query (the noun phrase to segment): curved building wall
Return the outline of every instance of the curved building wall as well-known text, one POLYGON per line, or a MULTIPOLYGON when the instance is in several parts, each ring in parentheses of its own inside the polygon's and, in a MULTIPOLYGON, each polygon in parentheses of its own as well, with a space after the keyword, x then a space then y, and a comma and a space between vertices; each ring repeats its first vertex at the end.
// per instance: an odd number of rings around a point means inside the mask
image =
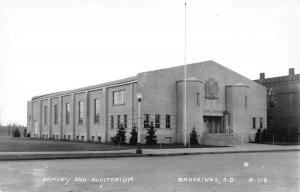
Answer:
POLYGON ((238 86, 240 85, 235 86, 234 85, 230 86, 226 86, 226 96, 225 94, 226 102, 226 111, 229 112, 230 116, 230 127, 232 128, 244 137, 245 141, 248 141, 249 136, 248 129, 248 96, 247 92, 248 90, 248 86, 242 85, 238 86))
POLYGON ((186 82, 182 80, 183 81, 177 81, 176 93, 177 105, 177 122, 176 143, 184 143, 184 138, 186 134, 186 143, 189 143, 190 133, 194 127, 197 133, 200 142, 202 135, 205 131, 203 125, 203 121, 202 114, 204 102, 204 87, 202 82, 198 80, 186 80, 186 82), (185 90, 186 92, 186 105, 185 104, 184 98, 185 90), (186 133, 185 130, 185 126, 184 117, 186 117, 186 133), (185 106, 186 106, 186 112, 185 111, 185 106), (186 90, 185 89, 186 86, 186 90))

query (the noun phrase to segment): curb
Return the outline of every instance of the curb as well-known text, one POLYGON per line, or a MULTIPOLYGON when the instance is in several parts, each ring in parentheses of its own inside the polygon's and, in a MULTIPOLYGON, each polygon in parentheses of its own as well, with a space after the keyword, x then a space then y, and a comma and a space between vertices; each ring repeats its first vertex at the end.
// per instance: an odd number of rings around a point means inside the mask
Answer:
POLYGON ((12 161, 25 160, 42 160, 73 159, 77 159, 98 158, 108 158, 141 157, 154 157, 175 156, 196 155, 218 154, 242 153, 254 153, 275 152, 283 152, 300 151, 300 149, 274 149, 270 150, 260 150, 238 151, 226 151, 204 152, 192 152, 170 153, 166 153, 158 154, 152 153, 146 154, 124 153, 80 153, 58 154, 16 154, 4 155, 0 155, 0 161, 9 161, 14 160, 12 161))

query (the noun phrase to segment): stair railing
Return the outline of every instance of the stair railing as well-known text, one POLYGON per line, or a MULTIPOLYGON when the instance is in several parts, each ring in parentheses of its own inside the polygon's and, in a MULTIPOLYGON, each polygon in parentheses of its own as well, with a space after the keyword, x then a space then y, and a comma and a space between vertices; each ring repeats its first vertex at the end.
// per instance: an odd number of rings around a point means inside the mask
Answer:
POLYGON ((236 136, 236 134, 241 141, 242 145, 244 144, 243 137, 243 136, 230 126, 229 127, 229 133, 233 133, 234 136, 236 136))

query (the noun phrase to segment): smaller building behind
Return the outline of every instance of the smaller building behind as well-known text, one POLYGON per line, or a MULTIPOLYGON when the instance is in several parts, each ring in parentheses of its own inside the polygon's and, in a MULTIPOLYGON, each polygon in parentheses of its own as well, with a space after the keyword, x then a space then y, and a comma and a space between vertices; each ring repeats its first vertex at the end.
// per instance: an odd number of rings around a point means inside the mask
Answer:
POLYGON ((267 88, 267 115, 268 135, 272 136, 272 138, 274 134, 274 139, 281 142, 286 141, 296 141, 299 139, 300 129, 300 98, 299 94, 300 90, 300 74, 295 74, 295 68, 289 68, 289 74, 285 76, 274 77, 270 78, 265 78, 265 73, 260 73, 260 79, 256 80, 255 81, 263 85, 267 88))

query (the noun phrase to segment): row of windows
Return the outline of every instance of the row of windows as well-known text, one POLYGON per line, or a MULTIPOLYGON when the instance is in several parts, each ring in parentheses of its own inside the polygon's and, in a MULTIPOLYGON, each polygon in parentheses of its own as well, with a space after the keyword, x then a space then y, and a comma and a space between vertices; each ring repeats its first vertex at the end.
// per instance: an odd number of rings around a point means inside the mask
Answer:
MULTIPOLYGON (((94 121, 95 123, 99 123, 100 121, 100 99, 95 99, 94 102, 94 109, 95 107, 94 114, 94 121)), ((83 101, 79 101, 78 104, 78 110, 79 114, 78 119, 78 123, 81 124, 83 123, 84 114, 83 107, 83 101)), ((70 105, 71 104, 67 103, 65 105, 65 123, 68 124, 70 123, 70 105)), ((58 122, 58 105, 55 105, 53 106, 54 110, 54 116, 53 121, 54 119, 54 124, 57 124, 58 122)), ((47 117, 48 107, 46 106, 44 106, 44 115, 43 113, 44 119, 44 124, 47 124, 47 117)))
MULTIPOLYGON (((256 117, 253 117, 252 120, 252 128, 255 129, 256 129, 256 120, 257 122, 256 117)), ((259 119, 259 128, 263 128, 263 119, 261 116, 259 119)))
MULTIPOLYGON (((122 125, 125 127, 123 128, 127 128, 128 123, 128 119, 127 115, 123 115, 123 120, 121 123, 121 115, 118 115, 116 116, 117 120, 117 127, 121 127, 119 126, 122 125)), ((155 114, 154 125, 152 125, 156 128, 160 128, 161 126, 161 115, 157 114, 155 114)), ((150 124, 149 118, 150 120, 150 115, 148 114, 144 114, 144 128, 149 128, 150 124)), ((171 128, 171 115, 165 115, 165 122, 166 128, 171 128)), ((110 116, 110 125, 112 129, 115 127, 115 118, 112 114, 112 116, 110 116)), ((152 121, 151 123, 153 123, 152 121)))
MULTIPOLYGON (((113 92, 113 103, 114 105, 118 105, 125 104, 124 99, 124 90, 120 91, 117 91, 113 92)), ((100 99, 95 99, 94 102, 94 123, 99 123, 100 121, 100 99)), ((84 114, 83 107, 83 101, 79 101, 78 105, 79 115, 78 119, 78 123, 81 124, 83 123, 84 114)), ((70 122, 70 104, 68 103, 66 103, 65 113, 66 115, 66 124, 69 124, 70 122)), ((56 105, 54 105, 54 124, 57 124, 58 122, 58 106, 56 105)), ((44 115, 43 113, 44 119, 44 124, 47 124, 47 114, 48 110, 47 106, 44 106, 44 115)))
MULTIPOLYGON (((125 127, 123 128, 127 128, 128 123, 126 122, 128 122, 128 118, 127 115, 123 115, 123 122, 121 122, 121 115, 117 115, 117 125, 118 129, 121 125, 121 124, 125 127)), ((111 116, 110 119, 111 128, 113 129, 114 127, 114 116, 111 116)))
MULTIPOLYGON (((100 100, 95 98, 94 103, 94 123, 100 123, 100 100)), ((83 101, 79 101, 78 104, 78 123, 81 124, 83 123, 84 114, 83 107, 83 101)), ((117 126, 118 128, 121 124, 126 128, 127 128, 128 122, 128 116, 123 114, 123 118, 121 123, 121 115, 116 115, 117 121, 117 126)), ((66 102, 65 113, 65 123, 68 124, 70 123, 70 104, 66 102)), ((157 114, 155 114, 154 123, 154 127, 156 128, 160 128, 161 120, 161 115, 157 114)), ((149 128, 150 124, 150 114, 144 114, 144 128, 149 128)), ((54 124, 58 124, 58 105, 54 105, 54 124)), ((171 128, 171 115, 165 115, 165 122, 166 128, 171 128)), ((44 124, 47 124, 47 106, 45 106, 44 109, 44 124)), ((111 116, 110 120, 111 128, 115 128, 114 121, 114 116, 111 116)))
MULTIPOLYGON (((154 123, 155 128, 160 128, 161 120, 161 116, 159 114, 155 114, 154 123)), ((149 114, 145 114, 144 117, 144 128, 149 128, 149 119, 150 115, 149 114)), ((171 128, 171 117, 170 115, 166 115, 165 118, 166 128, 171 128)))
MULTIPOLYGON (((100 99, 95 99, 94 102, 94 123, 100 123, 100 99)), ((78 104, 78 123, 82 125, 84 117, 83 105, 83 101, 79 101, 78 104)), ((70 104, 66 102, 65 107, 65 122, 66 124, 70 124, 70 104)), ((160 128, 161 121, 161 117, 158 113, 157 115, 156 113, 154 123, 155 128, 160 128)), ((54 124, 58 124, 58 105, 54 105, 54 124)), ((144 128, 149 128, 150 123, 149 119, 150 115, 145 113, 144 118, 144 128)), ((171 128, 171 116, 166 114, 165 118, 166 128, 171 128)), ((125 115, 124 114, 122 123, 124 126, 124 128, 127 128, 128 122, 127 124, 128 120, 127 115, 125 115)), ((44 124, 47 124, 47 106, 44 106, 44 124)), ((121 123, 121 116, 117 114, 117 127, 119 127, 121 123)), ((123 91, 118 91, 120 92, 115 92, 113 93, 118 93, 118 97, 115 98, 123 98, 123 91)), ((114 116, 111 116, 111 128, 115 128, 114 121, 114 116)), ((120 101, 119 99, 117 103, 120 103, 121 99, 120 101)))

